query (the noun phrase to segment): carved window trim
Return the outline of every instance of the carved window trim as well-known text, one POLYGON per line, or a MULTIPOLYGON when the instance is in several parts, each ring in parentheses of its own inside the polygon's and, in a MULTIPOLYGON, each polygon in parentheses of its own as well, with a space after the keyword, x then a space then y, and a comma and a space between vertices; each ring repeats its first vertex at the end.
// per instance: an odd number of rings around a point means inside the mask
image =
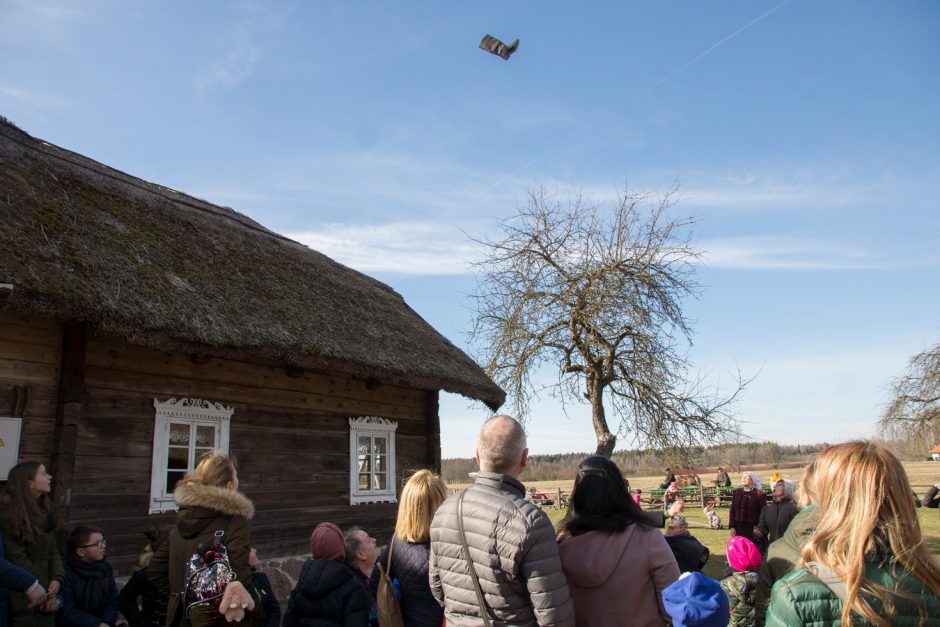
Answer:
MULTIPOLYGON (((398 425, 397 421, 372 416, 349 419, 350 433, 349 464, 350 486, 350 504, 355 504, 389 502, 393 503, 397 502, 396 459, 395 434, 398 425), (376 452, 375 445, 376 440, 384 440, 386 444, 385 460, 387 467, 385 471, 380 473, 385 475, 385 487, 381 489, 373 488, 360 488, 359 483, 360 472, 358 443, 360 437, 370 438, 368 473, 373 476, 377 474, 375 467, 376 452)), ((376 482, 372 478, 371 483, 376 482)))
MULTIPOLYGON (((215 429, 213 447, 229 453, 229 443, 230 421, 234 408, 207 400, 183 397, 185 398, 171 398, 164 401, 154 398, 155 415, 149 513, 154 514, 177 510, 172 489, 166 490, 165 485, 168 469, 168 461, 170 430, 172 424, 188 425, 192 428, 198 426, 211 426, 215 429)), ((190 437, 190 447, 187 457, 187 472, 192 472, 196 463, 195 442, 190 437)))

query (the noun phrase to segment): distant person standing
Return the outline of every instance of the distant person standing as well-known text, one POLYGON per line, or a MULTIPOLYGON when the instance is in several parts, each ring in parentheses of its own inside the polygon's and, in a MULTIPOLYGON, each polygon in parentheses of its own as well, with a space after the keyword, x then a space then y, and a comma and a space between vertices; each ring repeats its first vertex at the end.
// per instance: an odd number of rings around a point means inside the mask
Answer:
POLYGON ((669 488, 671 484, 676 483, 676 478, 671 468, 665 468, 665 478, 663 482, 659 485, 660 489, 665 489, 669 488))
POLYGON ((758 524, 754 531, 755 535, 762 541, 765 553, 767 544, 776 540, 783 536, 794 517, 799 513, 799 509, 793 499, 795 495, 796 487, 792 481, 782 479, 773 485, 772 501, 766 505, 761 512, 758 524))
POLYGON ((754 529, 760 519, 760 515, 766 503, 766 496, 763 491, 761 481, 754 472, 747 471, 742 473, 741 478, 742 486, 733 491, 728 525, 732 536, 741 535, 755 543, 754 529))
POLYGON ((712 482, 718 487, 731 487, 731 480, 729 475, 722 467, 718 467, 716 477, 712 482))
POLYGON ((525 432, 521 424, 509 416, 497 415, 486 421, 480 431, 476 455, 480 470, 471 486, 464 491, 447 499, 436 512, 430 530, 429 579, 433 595, 444 608, 448 625, 479 625, 486 614, 493 623, 519 626, 551 625, 558 627, 575 625, 575 615, 551 523, 543 511, 525 499, 525 488, 518 478, 525 467, 528 454, 525 432))

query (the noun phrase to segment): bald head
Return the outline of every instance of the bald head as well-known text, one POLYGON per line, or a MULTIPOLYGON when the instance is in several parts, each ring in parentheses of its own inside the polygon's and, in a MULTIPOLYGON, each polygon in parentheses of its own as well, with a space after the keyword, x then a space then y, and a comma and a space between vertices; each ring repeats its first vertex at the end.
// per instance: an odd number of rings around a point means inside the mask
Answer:
POLYGON ((527 450, 526 434, 521 424, 511 417, 504 415, 495 415, 486 421, 480 431, 477 450, 477 456, 481 471, 505 474, 517 476, 525 465, 527 450))

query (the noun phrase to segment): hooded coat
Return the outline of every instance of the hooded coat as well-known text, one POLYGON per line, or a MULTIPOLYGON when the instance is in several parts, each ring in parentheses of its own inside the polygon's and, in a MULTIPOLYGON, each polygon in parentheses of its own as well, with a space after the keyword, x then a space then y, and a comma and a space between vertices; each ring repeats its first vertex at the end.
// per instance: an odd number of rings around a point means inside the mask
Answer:
POLYGON ((311 559, 304 563, 295 588, 291 592, 283 623, 284 627, 367 627, 371 601, 365 588, 360 582, 353 568, 338 560, 319 560, 311 559))
POLYGON ((187 563, 199 546, 212 540, 216 531, 221 529, 227 517, 232 516, 222 541, 227 550, 230 564, 236 574, 236 578, 255 598, 255 610, 240 625, 251 625, 253 619, 259 622, 263 617, 260 600, 254 591, 249 560, 251 541, 250 520, 254 512, 254 504, 242 494, 227 488, 197 484, 176 487, 174 497, 179 508, 175 525, 168 538, 157 550, 148 568, 148 580, 159 589, 168 593, 167 626, 172 625, 178 611, 180 615, 180 627, 187 627, 191 625, 184 614, 184 608, 180 607, 180 593, 183 589, 187 563))
POLYGON ((623 625, 646 626, 661 626, 671 621, 662 604, 662 591, 678 579, 680 572, 672 552, 663 535, 656 529, 638 524, 631 524, 621 533, 610 534, 599 531, 593 531, 563 540, 560 546, 562 565, 574 603, 577 627, 619 627, 623 625))

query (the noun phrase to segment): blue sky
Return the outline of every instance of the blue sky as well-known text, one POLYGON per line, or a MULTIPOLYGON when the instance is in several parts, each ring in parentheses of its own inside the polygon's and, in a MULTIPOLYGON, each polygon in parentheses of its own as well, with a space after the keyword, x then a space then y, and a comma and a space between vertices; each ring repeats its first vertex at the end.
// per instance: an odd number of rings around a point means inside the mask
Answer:
MULTIPOLYGON (((686 305, 696 329, 689 355, 698 370, 722 387, 738 369, 755 379, 736 409, 752 437, 794 443, 868 436, 887 397, 888 380, 903 371, 907 358, 940 339, 940 214, 936 191, 940 185, 940 4, 929 0, 902 2, 811 1, 475 2, 157 2, 0 0, 0 112, 27 132, 140 177, 228 206, 392 285, 423 316, 458 346, 467 347, 473 277, 466 266, 478 253, 466 235, 486 236, 539 184, 561 194, 580 192, 595 203, 610 202, 624 182, 655 194, 679 180, 682 196, 675 215, 696 215, 695 241, 707 254, 697 276, 704 291, 686 305), (508 63, 476 48, 485 33, 522 44, 508 63)), ((533 452, 587 451, 595 447, 587 407, 569 407, 567 417, 550 397, 543 397, 529 426, 533 452)), ((442 402, 443 454, 468 457, 484 409, 447 394, 442 402)))

